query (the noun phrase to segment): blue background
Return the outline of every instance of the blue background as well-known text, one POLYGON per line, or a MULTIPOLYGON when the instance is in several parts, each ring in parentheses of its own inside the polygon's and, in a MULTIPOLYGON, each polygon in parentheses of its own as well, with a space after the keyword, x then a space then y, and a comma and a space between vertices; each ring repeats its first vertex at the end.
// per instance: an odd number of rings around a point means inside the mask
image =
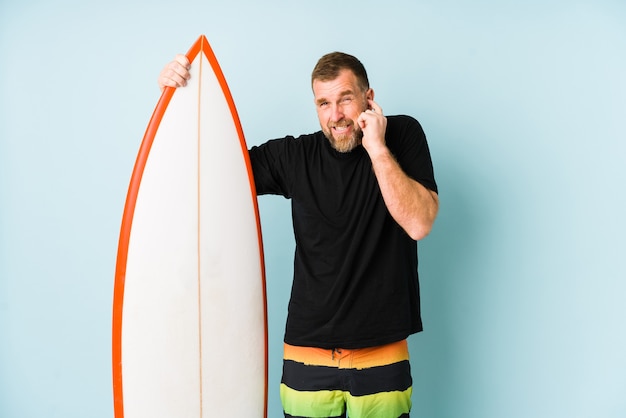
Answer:
MULTIPOLYGON (((414 377, 414 416, 435 418, 626 417, 626 269, 624 265, 626 196, 626 3, 620 0, 440 1, 226 1, 0 1, 0 418, 60 417, 113 417, 110 350, 112 298, 118 234, 128 183, 141 138, 160 93, 155 80, 162 67, 204 33, 210 41, 230 85, 249 145, 289 134, 307 133, 318 129, 308 77, 318 57, 337 49, 357 55, 368 69, 377 100, 387 114, 408 113, 420 119, 427 133, 440 189, 441 211, 432 234, 420 243, 420 266, 425 332, 410 338, 414 377)), ((281 416, 278 394, 282 335, 290 286, 293 244, 287 199, 263 196, 260 201, 267 265, 270 332, 270 417, 281 416)))

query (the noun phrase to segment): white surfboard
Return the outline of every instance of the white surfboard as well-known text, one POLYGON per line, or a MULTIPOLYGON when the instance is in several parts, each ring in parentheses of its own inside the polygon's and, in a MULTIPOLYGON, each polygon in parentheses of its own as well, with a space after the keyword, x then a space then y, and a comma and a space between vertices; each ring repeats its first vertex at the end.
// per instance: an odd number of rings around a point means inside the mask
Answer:
POLYGON ((256 194, 246 145, 236 109, 221 69, 205 37, 201 36, 187 54, 191 64, 191 78, 186 88, 165 89, 147 128, 132 175, 121 227, 115 282, 113 317, 113 380, 115 418, 230 417, 251 418, 267 416, 267 316, 262 244, 256 194))

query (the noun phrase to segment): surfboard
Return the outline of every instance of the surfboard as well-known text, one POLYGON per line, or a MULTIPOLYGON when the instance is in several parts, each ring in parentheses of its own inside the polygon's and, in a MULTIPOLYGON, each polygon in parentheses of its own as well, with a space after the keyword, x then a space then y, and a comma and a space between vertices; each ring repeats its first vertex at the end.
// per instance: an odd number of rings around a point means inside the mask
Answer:
POLYGON ((267 416, 267 316, 262 238, 254 183, 243 130, 227 83, 206 37, 202 34, 187 53, 191 66, 191 79, 185 88, 165 88, 148 125, 132 173, 121 225, 114 285, 112 350, 114 411, 116 418, 229 417, 253 418, 267 416))

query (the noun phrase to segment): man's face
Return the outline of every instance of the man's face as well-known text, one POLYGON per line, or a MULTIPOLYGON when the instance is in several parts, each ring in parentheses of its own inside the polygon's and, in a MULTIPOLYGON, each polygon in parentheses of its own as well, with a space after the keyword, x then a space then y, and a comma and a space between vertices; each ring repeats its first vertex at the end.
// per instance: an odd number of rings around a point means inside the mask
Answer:
POLYGON ((334 80, 326 81, 314 80, 313 85, 314 98, 321 128, 333 147, 340 152, 348 152, 360 145, 363 134, 357 122, 359 115, 368 108, 368 99, 373 99, 373 90, 362 91, 359 87, 356 77, 352 71, 343 69, 334 80))

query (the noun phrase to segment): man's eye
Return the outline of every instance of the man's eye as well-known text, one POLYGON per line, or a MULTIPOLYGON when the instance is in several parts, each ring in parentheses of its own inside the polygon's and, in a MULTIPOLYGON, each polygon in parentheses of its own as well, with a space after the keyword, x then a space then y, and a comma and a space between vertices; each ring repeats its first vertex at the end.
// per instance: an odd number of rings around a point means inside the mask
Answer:
POLYGON ((352 101, 352 97, 346 97, 342 99, 342 103, 350 103, 352 101))

